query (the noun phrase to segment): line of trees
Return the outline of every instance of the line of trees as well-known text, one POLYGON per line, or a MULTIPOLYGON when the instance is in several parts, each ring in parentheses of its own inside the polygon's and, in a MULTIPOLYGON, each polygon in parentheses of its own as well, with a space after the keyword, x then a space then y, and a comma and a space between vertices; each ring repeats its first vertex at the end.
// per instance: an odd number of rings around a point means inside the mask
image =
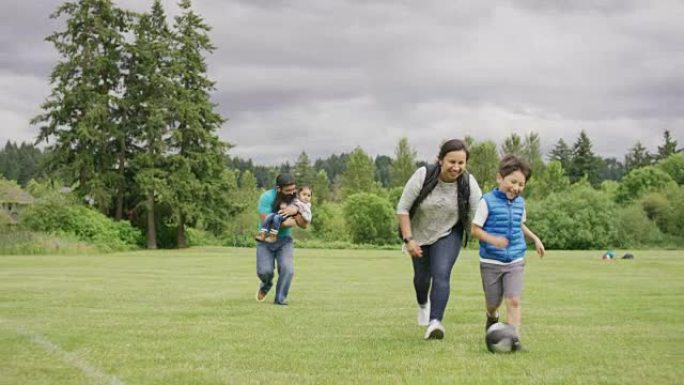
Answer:
MULTIPOLYGON (((61 57, 51 73, 51 94, 41 106, 43 112, 31 121, 41 128, 37 141, 48 144, 43 152, 31 145, 8 142, 0 152, 0 175, 40 192, 43 186, 29 181, 46 178, 71 187, 79 202, 86 201, 102 213, 118 221, 126 220, 144 232, 147 248, 185 246, 187 229, 201 229, 232 245, 249 245, 256 222, 254 205, 262 189, 271 187, 278 172, 293 172, 299 183, 313 186, 316 217, 312 231, 299 235, 325 241, 385 244, 395 242, 393 210, 406 180, 422 163, 406 138, 399 139, 393 155, 369 156, 359 145, 350 152, 312 161, 304 151, 292 165, 256 166, 250 161, 227 155, 231 145, 218 139, 217 131, 225 121, 209 98, 215 84, 208 78, 205 56, 214 50, 208 35, 210 28, 193 10, 189 0, 180 0, 180 13, 170 26, 160 1, 155 0, 149 12, 139 14, 116 7, 111 0, 80 0, 64 2, 51 17, 65 19, 65 29, 48 36, 61 57)), ((619 233, 646 244, 673 236, 683 238, 684 219, 684 156, 668 130, 664 132, 663 143, 653 155, 638 142, 628 150, 623 161, 594 155, 590 138, 583 130, 572 145, 560 139, 544 161, 538 134, 510 135, 500 144, 466 138, 471 150, 469 167, 485 191, 493 188, 500 155, 511 153, 524 157, 531 164, 534 176, 525 192, 531 203, 531 217, 542 223, 541 233, 552 239, 549 246, 564 248, 597 246, 595 234, 604 234, 603 241, 620 244, 619 233), (582 228, 586 237, 560 237, 570 228, 582 228), (609 218, 627 218, 634 227, 616 226, 609 218), (595 205, 576 203, 589 197, 595 205), (645 231, 649 225, 658 231, 645 231)), ((40 230, 59 228, 59 219, 52 225, 40 221, 40 230)), ((118 233, 133 234, 119 225, 118 233)))

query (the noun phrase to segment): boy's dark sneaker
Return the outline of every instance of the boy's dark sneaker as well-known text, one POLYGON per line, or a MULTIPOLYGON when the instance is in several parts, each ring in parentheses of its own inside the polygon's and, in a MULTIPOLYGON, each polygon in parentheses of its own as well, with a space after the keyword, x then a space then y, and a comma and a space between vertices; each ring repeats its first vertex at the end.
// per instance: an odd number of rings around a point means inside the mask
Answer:
POLYGON ((515 341, 513 341, 512 348, 512 352, 520 352, 524 353, 529 351, 525 348, 524 348, 519 339, 515 339, 515 341))
POLYGON ((266 237, 266 233, 264 232, 260 232, 255 236, 255 240, 257 241, 261 241, 261 242, 265 241, 266 237))
POLYGON ((486 319, 487 317, 485 328, 485 332, 494 324, 499 322, 499 317, 490 317, 489 314, 486 314, 486 319))

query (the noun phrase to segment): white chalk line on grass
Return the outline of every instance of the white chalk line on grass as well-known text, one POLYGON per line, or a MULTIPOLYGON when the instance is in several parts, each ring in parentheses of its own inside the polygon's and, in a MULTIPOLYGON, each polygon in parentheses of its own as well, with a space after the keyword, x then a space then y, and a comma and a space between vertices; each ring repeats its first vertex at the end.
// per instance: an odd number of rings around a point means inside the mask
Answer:
MULTIPOLYGON (((48 352, 58 356, 66 363, 82 371, 88 377, 97 384, 122 385, 126 385, 119 378, 113 375, 109 375, 100 370, 96 367, 77 355, 64 350, 58 345, 52 342, 46 338, 38 334, 21 327, 15 326, 11 328, 18 334, 28 338, 35 344, 39 346, 48 352)), ((0 319, 0 323, 8 324, 5 319, 0 319)))

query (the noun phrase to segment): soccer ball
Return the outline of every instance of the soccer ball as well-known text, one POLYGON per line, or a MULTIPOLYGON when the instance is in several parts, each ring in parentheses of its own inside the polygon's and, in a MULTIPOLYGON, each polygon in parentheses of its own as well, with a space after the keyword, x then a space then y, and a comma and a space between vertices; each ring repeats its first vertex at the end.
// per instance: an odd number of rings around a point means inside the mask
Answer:
POLYGON ((488 350, 493 353, 505 353, 514 352, 517 348, 519 344, 519 338, 514 327, 505 323, 500 322, 492 325, 486 332, 486 345, 488 350))

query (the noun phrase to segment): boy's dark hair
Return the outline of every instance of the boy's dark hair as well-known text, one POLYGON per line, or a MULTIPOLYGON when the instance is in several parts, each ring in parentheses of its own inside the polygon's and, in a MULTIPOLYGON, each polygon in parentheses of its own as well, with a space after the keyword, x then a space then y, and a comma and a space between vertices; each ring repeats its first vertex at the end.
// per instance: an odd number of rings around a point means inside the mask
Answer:
POLYGON ((516 171, 520 171, 525 177, 528 181, 532 175, 532 171, 527 161, 512 154, 508 154, 503 157, 500 162, 498 172, 502 176, 500 177, 505 177, 510 174, 516 171))
POLYGON ((302 185, 297 187, 297 192, 300 192, 305 189, 309 189, 312 193, 314 191, 310 185, 302 185))

